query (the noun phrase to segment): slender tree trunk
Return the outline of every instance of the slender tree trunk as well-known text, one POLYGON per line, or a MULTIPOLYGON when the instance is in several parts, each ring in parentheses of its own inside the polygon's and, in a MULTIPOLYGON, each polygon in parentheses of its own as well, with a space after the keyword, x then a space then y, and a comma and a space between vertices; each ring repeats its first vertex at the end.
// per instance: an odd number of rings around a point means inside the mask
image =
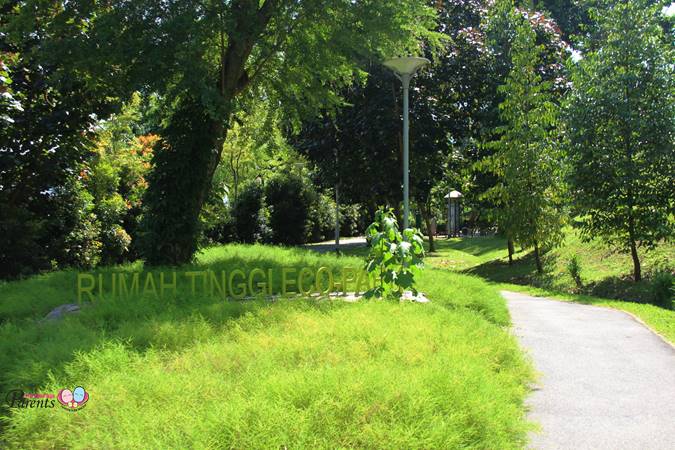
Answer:
POLYGON ((544 273, 543 272, 543 268, 541 260, 539 247, 538 243, 535 239, 534 244, 534 249, 535 259, 537 271, 540 274, 544 273))
POLYGON ((426 207, 422 208, 423 216, 427 230, 427 233, 429 241, 429 252, 436 252, 433 230, 431 228, 431 222, 430 213, 426 207))
POLYGON ((509 266, 513 265, 514 245, 514 243, 512 239, 508 239, 507 243, 508 251, 509 266))
POLYGON ((641 276, 641 265, 638 254, 636 244, 632 239, 631 242, 631 254, 633 262, 633 271, 634 281, 637 282, 641 281, 642 277, 641 276))
POLYGON ((634 220, 632 216, 629 219, 629 235, 631 255, 633 263, 633 277, 635 282, 641 281, 641 265, 637 249, 634 227, 634 220))

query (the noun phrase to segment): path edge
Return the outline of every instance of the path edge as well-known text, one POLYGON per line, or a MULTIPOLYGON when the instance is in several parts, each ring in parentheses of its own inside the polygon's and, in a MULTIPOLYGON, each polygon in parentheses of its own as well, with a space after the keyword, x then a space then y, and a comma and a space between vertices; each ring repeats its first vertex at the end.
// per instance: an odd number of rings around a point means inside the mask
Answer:
POLYGON ((525 293, 514 291, 510 291, 505 289, 501 289, 500 292, 509 292, 509 293, 525 295, 534 298, 565 303, 570 303, 587 306, 593 306, 618 311, 627 315, 635 321, 639 323, 675 351, 675 343, 671 342, 664 336, 650 326, 640 318, 631 312, 615 307, 604 305, 589 304, 578 302, 571 300, 558 299, 550 297, 533 295, 529 293, 525 293))

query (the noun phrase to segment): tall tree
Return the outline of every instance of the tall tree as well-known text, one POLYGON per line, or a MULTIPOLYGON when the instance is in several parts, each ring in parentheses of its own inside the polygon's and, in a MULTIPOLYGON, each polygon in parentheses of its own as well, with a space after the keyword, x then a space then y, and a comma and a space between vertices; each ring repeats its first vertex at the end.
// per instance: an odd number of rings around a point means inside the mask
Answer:
MULTIPOLYGON (((76 206, 86 203, 80 196, 83 188, 77 179, 86 161, 93 157, 92 142, 96 114, 105 115, 112 112, 104 95, 84 95, 86 80, 77 77, 57 78, 58 67, 52 62, 35 56, 46 36, 39 27, 25 33, 15 33, 15 9, 19 2, 0 2, 0 277, 12 277, 50 269, 55 265, 74 261, 73 257, 83 246, 72 234, 87 235, 81 228, 84 211, 76 206)), ((27 16, 24 26, 28 29, 32 23, 27 16)), ((45 12, 45 17, 53 17, 53 12, 45 12)))
POLYGON ((175 108, 155 158, 155 174, 149 179, 147 223, 147 258, 150 263, 181 263, 190 259, 195 249, 198 217, 211 185, 212 178, 220 159, 231 116, 249 96, 263 96, 290 105, 297 114, 315 111, 320 106, 339 103, 336 89, 348 83, 359 73, 356 60, 418 50, 419 37, 433 40, 428 31, 434 24, 434 11, 421 0, 346 1, 342 0, 208 0, 204 2, 181 0, 116 0, 95 4, 88 0, 58 1, 28 0, 17 5, 10 35, 29 34, 38 28, 45 37, 40 48, 43 59, 58 63, 61 76, 84 79, 91 86, 107 86, 109 95, 127 96, 131 89, 161 93, 175 108))
POLYGON ((504 100, 500 105, 500 115, 504 123, 499 140, 492 143, 496 153, 483 163, 499 176, 498 184, 489 191, 501 208, 499 216, 507 237, 525 246, 533 246, 537 272, 543 272, 540 249, 557 244, 561 238, 562 212, 560 206, 562 202, 562 176, 560 150, 556 137, 557 107, 553 101, 552 84, 543 80, 537 69, 541 62, 543 46, 536 44, 536 34, 527 21, 521 18, 516 28, 515 38, 510 49, 512 68, 500 91, 504 96, 504 100))
POLYGON ((567 106, 567 133, 569 137, 569 157, 572 167, 570 178, 574 200, 580 211, 584 234, 588 238, 599 236, 632 255, 634 280, 639 281, 642 276, 638 250, 640 246, 651 247, 661 239, 672 237, 675 230, 675 161, 673 150, 675 139, 675 81, 673 65, 675 58, 672 42, 666 37, 660 24, 660 6, 650 6, 647 0, 623 0, 616 2, 603 2, 602 6, 591 11, 596 40, 584 43, 588 50, 574 68, 572 89, 567 106))

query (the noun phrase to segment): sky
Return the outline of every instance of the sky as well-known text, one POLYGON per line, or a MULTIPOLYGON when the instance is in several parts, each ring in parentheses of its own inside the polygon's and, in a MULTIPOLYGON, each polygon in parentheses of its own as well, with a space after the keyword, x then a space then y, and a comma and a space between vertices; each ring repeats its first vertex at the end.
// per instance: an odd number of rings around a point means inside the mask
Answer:
POLYGON ((668 6, 669 7, 664 7, 663 10, 664 15, 668 16, 672 16, 675 15, 675 1, 668 6))

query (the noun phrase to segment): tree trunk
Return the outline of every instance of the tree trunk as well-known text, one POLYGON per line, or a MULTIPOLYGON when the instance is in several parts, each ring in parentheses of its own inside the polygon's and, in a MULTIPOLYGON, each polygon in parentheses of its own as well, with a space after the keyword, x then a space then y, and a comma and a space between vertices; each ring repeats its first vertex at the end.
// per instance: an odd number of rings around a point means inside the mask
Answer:
POLYGON ((422 208, 423 217, 426 225, 429 242, 429 252, 436 252, 434 237, 431 227, 431 220, 429 212, 426 208, 422 208))
POLYGON ((543 268, 541 260, 539 248, 538 241, 534 240, 534 252, 537 271, 540 274, 544 273, 543 272, 543 268))
POLYGON ((641 265, 637 249, 637 245, 632 231, 632 224, 631 227, 631 231, 629 234, 631 255, 633 263, 633 277, 635 282, 638 282, 642 280, 641 273, 641 265))
POLYGON ((507 245, 508 249, 508 253, 509 265, 511 266, 513 263, 514 247, 514 243, 512 239, 508 239, 507 245))
POLYGON ((211 190, 212 178, 220 158, 220 150, 226 134, 226 127, 212 120, 205 107, 195 100, 186 98, 176 110, 163 133, 163 139, 156 149, 153 159, 155 167, 149 177, 149 186, 144 199, 144 204, 147 210, 144 216, 143 252, 147 263, 151 265, 168 264, 175 265, 188 263, 196 250, 199 236, 199 216, 211 190))

